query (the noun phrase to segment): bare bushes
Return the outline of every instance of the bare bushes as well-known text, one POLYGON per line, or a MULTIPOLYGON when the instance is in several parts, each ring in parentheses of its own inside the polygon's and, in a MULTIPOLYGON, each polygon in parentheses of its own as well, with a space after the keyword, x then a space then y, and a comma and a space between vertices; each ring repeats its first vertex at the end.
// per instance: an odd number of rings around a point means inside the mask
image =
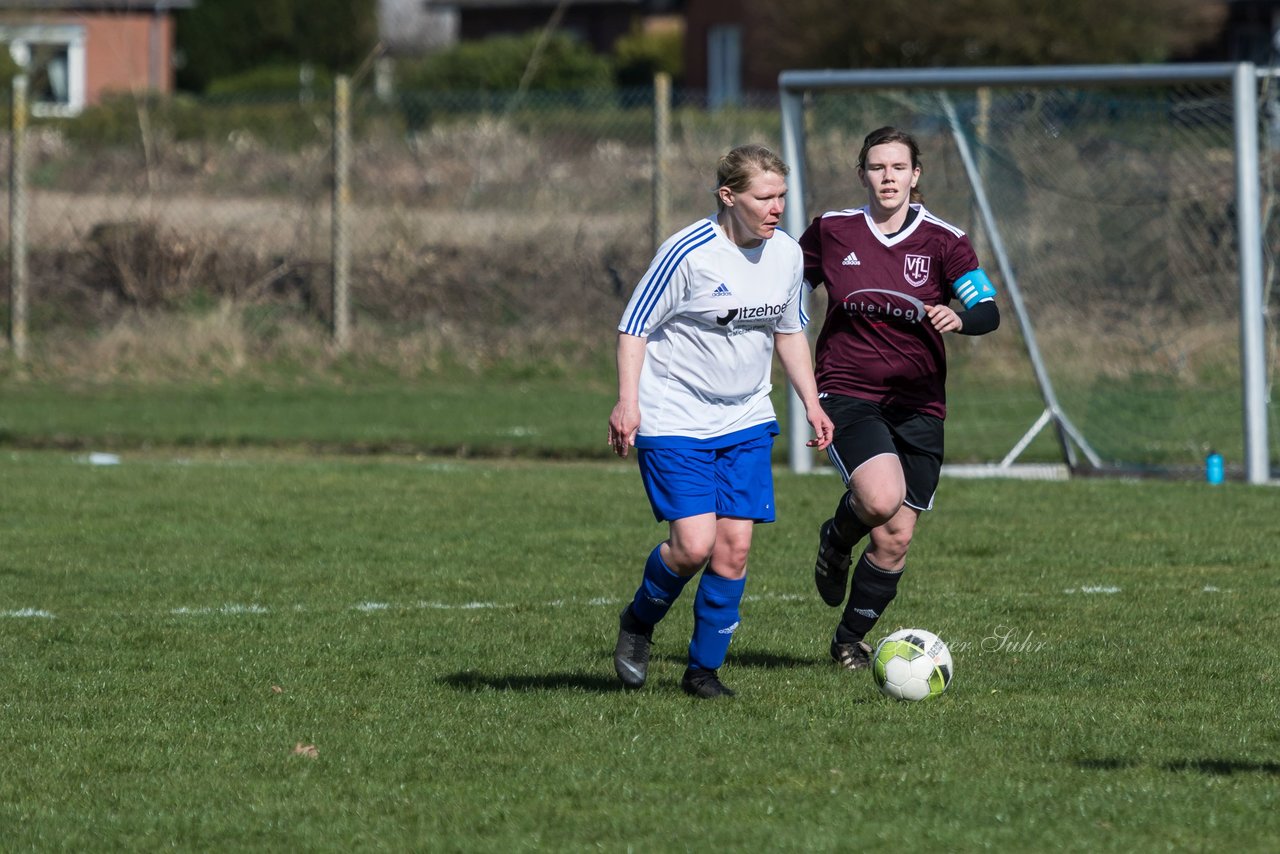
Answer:
POLYGON ((89 287, 113 293, 123 302, 137 307, 157 307, 176 304, 177 298, 190 292, 197 282, 216 281, 211 275, 214 262, 212 247, 172 232, 163 232, 157 223, 148 221, 129 221, 98 224, 89 234, 86 242, 90 255, 95 261, 95 280, 86 283, 89 287))
POLYGON ((180 311, 208 306, 222 299, 246 302, 269 300, 310 308, 316 304, 316 265, 303 257, 272 253, 271 246, 229 240, 220 232, 183 230, 168 226, 153 218, 101 222, 91 227, 81 241, 59 243, 55 248, 36 248, 31 254, 31 270, 43 325, 105 327, 130 314, 148 311, 180 311))
POLYGON ((414 222, 383 228, 379 244, 358 246, 351 273, 355 337, 347 352, 335 351, 328 339, 330 265, 313 259, 297 245, 265 240, 260 246, 179 230, 151 220, 109 222, 96 225, 79 244, 33 254, 32 267, 40 312, 33 324, 34 372, 98 382, 115 380, 170 381, 320 375, 341 364, 406 379, 444 373, 578 374, 594 370, 612 351, 614 326, 627 296, 648 260, 648 242, 616 239, 546 219, 473 248, 438 241, 443 236, 414 222))

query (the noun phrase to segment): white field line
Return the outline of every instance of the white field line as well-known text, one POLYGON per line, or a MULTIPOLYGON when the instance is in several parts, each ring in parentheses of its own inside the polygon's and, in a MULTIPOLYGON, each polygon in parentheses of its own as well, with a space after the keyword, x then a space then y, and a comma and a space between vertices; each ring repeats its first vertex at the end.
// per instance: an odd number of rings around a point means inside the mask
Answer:
POLYGON ((251 614, 265 614, 271 612, 267 607, 255 604, 227 604, 217 607, 203 607, 193 608, 183 607, 172 609, 169 614, 180 616, 214 614, 230 615, 251 614))
MULTIPOLYGON (((474 601, 460 603, 422 600, 406 604, 382 601, 368 600, 348 606, 346 610, 372 614, 395 611, 399 612, 419 610, 434 611, 508 610, 523 607, 529 607, 530 603, 514 602, 474 601)), ((169 616, 189 617, 216 616, 265 615, 280 612, 304 613, 308 611, 332 611, 332 608, 312 608, 302 604, 272 607, 256 603, 227 603, 216 606, 187 606, 172 608, 166 612, 169 616)), ((596 607, 616 607, 628 600, 618 597, 596 597, 584 600, 560 599, 544 601, 534 606, 554 609, 579 606, 596 607)), ((0 610, 0 619, 54 619, 56 614, 44 609, 29 607, 12 610, 0 610)), ((761 601, 789 602, 808 601, 811 596, 794 593, 764 593, 744 596, 744 602, 761 601)), ((1064 589, 1062 594, 1113 595, 1123 592, 1118 586, 1091 585, 1064 589)), ((1194 592, 1209 594, 1232 592, 1213 585, 1206 585, 1194 592)))
POLYGON ((15 610, 0 611, 0 618, 29 618, 52 619, 56 616, 52 613, 43 609, 27 608, 15 610))

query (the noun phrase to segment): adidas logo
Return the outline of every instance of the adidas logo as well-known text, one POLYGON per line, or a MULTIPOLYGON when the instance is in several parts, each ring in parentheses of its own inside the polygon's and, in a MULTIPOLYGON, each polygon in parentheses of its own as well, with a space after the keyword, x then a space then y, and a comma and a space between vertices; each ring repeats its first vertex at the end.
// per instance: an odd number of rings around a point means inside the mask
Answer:
POLYGON ((724 296, 732 296, 732 292, 725 283, 722 283, 714 290, 712 295, 717 297, 724 296))
POLYGON ((873 609, 854 608, 856 614, 872 619, 878 619, 880 615, 873 609))
POLYGON ((735 621, 733 624, 725 628, 718 630, 718 634, 732 635, 739 626, 741 622, 735 621))
POLYGON ((861 262, 857 257, 855 252, 851 251, 842 261, 842 266, 859 266, 861 262))

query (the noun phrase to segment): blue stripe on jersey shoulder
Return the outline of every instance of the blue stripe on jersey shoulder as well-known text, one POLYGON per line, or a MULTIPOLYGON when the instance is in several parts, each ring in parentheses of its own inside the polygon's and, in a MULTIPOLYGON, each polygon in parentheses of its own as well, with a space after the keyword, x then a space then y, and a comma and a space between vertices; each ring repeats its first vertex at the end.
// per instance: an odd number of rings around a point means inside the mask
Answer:
POLYGON ((630 321, 627 325, 627 332, 637 335, 649 321, 654 309, 680 265, 692 251, 716 238, 716 230, 708 223, 704 223, 703 227, 693 230, 667 251, 640 299, 630 321))
POLYGON ((657 266, 641 297, 626 324, 625 330, 628 334, 639 335, 639 330, 643 329, 659 298, 665 290, 679 265, 694 249, 712 240, 715 236, 715 228, 710 222, 704 220, 701 224, 695 227, 686 235, 670 247, 657 266))

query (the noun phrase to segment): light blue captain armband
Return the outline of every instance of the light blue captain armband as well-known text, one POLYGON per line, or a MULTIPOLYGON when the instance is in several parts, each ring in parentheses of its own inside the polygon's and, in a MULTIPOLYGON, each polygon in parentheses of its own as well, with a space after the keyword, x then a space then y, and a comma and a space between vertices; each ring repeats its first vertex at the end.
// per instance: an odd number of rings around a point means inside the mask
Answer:
POLYGON ((959 276, 952 288, 967 310, 985 299, 995 298, 996 290, 990 279, 981 267, 959 276))

